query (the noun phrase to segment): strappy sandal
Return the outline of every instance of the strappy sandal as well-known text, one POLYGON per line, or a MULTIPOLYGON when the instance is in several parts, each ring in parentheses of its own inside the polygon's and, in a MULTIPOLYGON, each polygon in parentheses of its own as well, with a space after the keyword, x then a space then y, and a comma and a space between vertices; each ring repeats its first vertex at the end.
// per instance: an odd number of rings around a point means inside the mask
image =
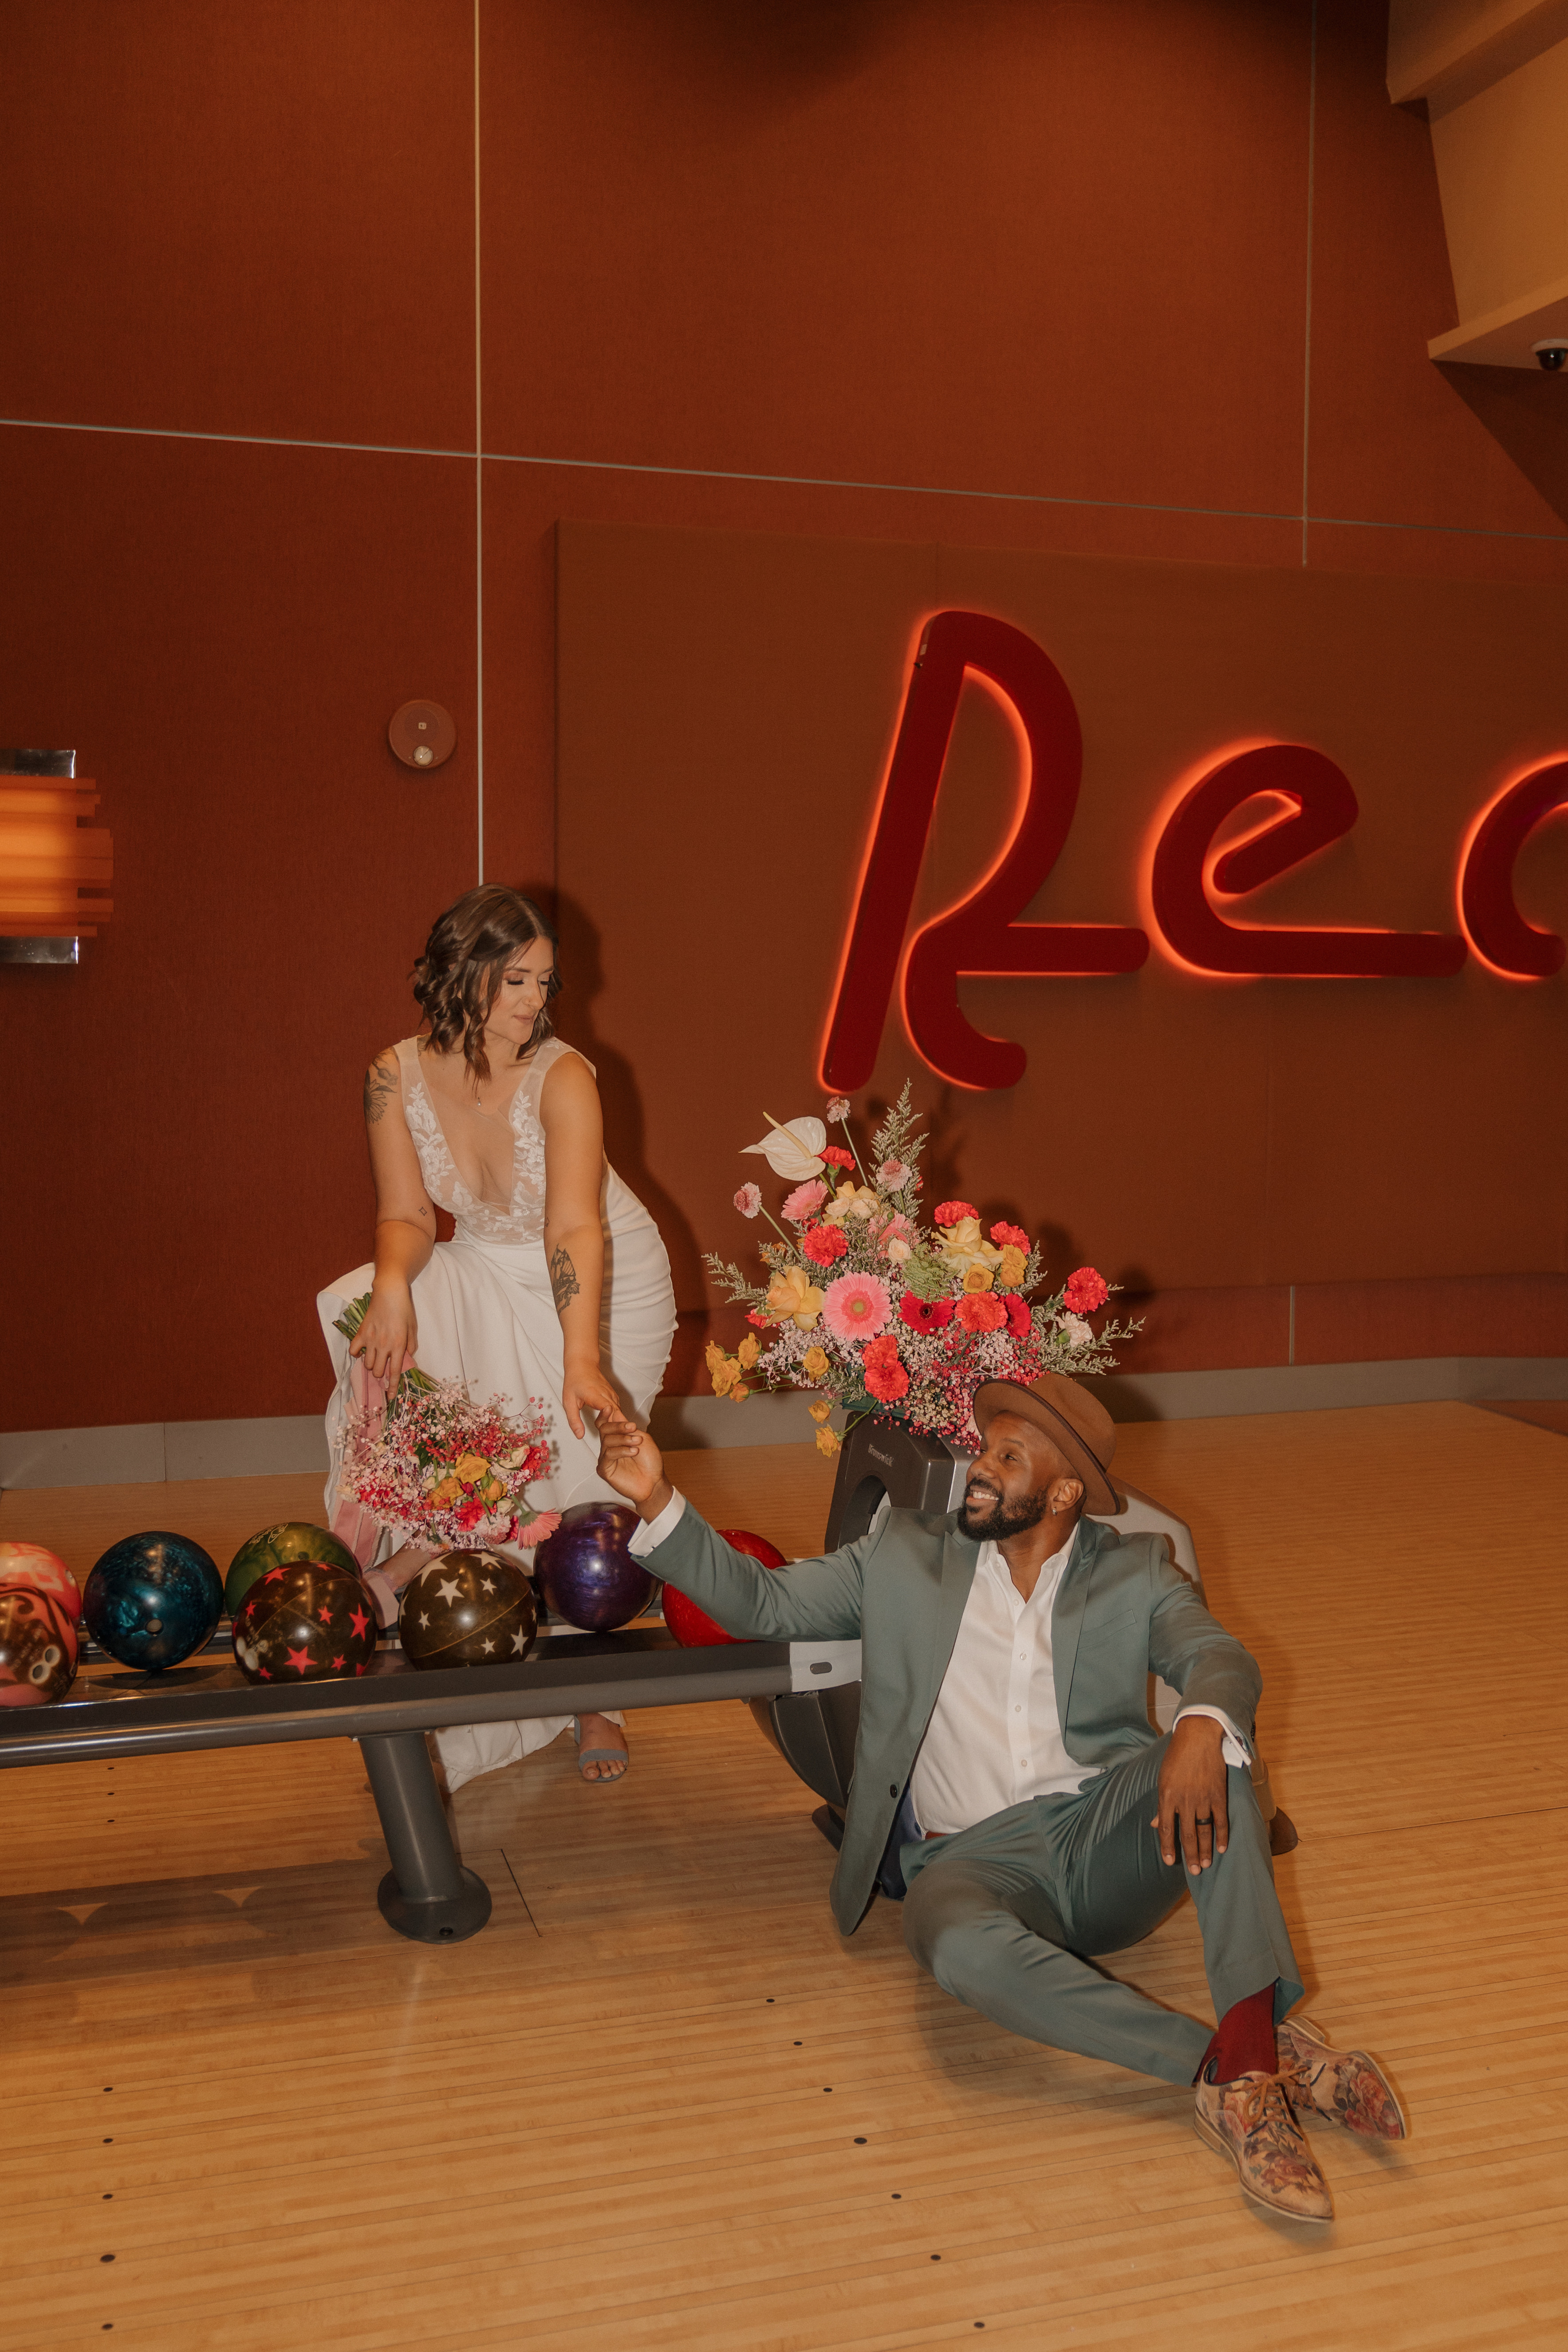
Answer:
POLYGON ((573 1717, 573 1738, 578 1751, 578 1776, 588 1785, 613 1786, 624 1780, 629 1768, 629 1754, 623 1748, 598 1748, 584 1750, 581 1747, 582 1727, 580 1717, 573 1717), (590 1762, 620 1762, 621 1771, 607 1775, 600 1774, 591 1779, 583 1768, 590 1762))

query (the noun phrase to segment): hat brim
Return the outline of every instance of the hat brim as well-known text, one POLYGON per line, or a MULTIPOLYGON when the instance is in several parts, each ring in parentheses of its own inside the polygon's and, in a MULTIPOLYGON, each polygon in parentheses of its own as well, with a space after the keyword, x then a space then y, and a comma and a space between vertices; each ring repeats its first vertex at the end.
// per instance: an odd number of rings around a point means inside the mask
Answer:
POLYGON ((1074 1426, 1027 1386, 1005 1378, 985 1382, 975 1391, 972 1407, 973 1418, 984 1435, 992 1418, 1005 1411, 1029 1421, 1052 1441, 1085 1485, 1084 1508, 1093 1516, 1118 1517, 1126 1507, 1124 1500, 1116 1491, 1107 1470, 1074 1426))

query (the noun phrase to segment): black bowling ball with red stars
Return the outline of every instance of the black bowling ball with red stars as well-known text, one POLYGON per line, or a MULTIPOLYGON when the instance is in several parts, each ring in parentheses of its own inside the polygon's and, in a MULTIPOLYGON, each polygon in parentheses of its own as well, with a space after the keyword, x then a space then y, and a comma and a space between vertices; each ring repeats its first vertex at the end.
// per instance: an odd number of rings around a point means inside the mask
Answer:
POLYGON ((374 1656, 378 1637, 374 1607, 359 1579, 331 1563, 301 1559, 273 1568, 253 1584, 233 1620, 234 1655, 242 1673, 252 1684, 289 1686, 299 1682, 363 1675, 374 1656))
POLYGON ((514 1663, 528 1656, 537 1634, 537 1617, 531 1584, 521 1570, 491 1551, 453 1551, 442 1555, 419 1571, 405 1592, 400 1613, 400 1635, 405 1655, 417 1667, 427 1669, 514 1663))

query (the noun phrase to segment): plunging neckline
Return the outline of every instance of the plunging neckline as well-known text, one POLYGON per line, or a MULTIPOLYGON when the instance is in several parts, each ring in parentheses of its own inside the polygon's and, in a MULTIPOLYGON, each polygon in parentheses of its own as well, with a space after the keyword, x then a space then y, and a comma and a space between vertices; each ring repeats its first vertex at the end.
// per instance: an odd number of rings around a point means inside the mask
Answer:
MULTIPOLYGON (((510 1099, 504 1118, 510 1130, 511 1153, 509 1188, 505 1201, 496 1200, 470 1185, 442 1118, 438 1099, 426 1081, 423 1066, 424 1047, 420 1041, 415 1040, 416 1072, 458 1181, 474 1206, 510 1213, 515 1206, 518 1179, 517 1169, 518 1138, 515 1108, 531 1075, 538 1051, 530 1056, 510 1099)), ((492 1112, 487 1115, 499 1118, 503 1115, 492 1112)))

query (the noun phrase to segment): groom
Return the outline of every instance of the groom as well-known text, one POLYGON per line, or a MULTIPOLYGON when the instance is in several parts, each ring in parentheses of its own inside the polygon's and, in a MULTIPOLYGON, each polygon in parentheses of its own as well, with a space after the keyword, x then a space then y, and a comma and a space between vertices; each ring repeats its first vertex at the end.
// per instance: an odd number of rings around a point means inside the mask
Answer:
POLYGON ((1121 1509, 1108 1475, 1116 1432, 1100 1402, 1067 1377, 1047 1373, 1029 1387, 999 1379, 978 1389, 973 1409, 984 1443, 956 1515, 889 1510, 871 1533, 827 1556, 772 1572, 729 1547, 669 1486, 653 1439, 619 1416, 602 1417, 600 1473, 642 1516, 631 1549, 735 1635, 767 1640, 861 1639, 862 1703, 856 1766, 831 1900, 842 1931, 855 1932, 877 1888, 905 1895, 905 1941, 943 1988, 1017 2034, 1194 2086, 1194 2126, 1258 2204, 1300 2221, 1328 2221, 1332 2202, 1299 2118, 1327 2117, 1367 2137, 1403 2138, 1405 2124, 1390 2084, 1366 2053, 1334 2050, 1309 2021, 1286 2016, 1303 1990, 1273 1884, 1268 1836, 1247 1772, 1260 1678, 1255 1661, 1214 1621, 1152 1534, 1122 1536, 1090 1517, 1121 1509), (1181 1897, 1184 1883, 1194 1897, 1218 2027, 1214 2033, 1095 1969, 1085 1956, 1121 1951, 1147 1935, 1181 1897), (1149 1724, 1145 1678, 1154 1672, 1184 1699, 1170 1735, 1149 1724))

